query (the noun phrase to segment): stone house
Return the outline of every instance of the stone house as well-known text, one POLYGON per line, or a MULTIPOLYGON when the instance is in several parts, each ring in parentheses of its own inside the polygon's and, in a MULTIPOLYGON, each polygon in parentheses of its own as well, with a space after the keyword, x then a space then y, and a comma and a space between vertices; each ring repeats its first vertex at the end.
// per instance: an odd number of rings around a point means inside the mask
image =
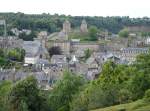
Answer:
POLYGON ((38 59, 43 58, 47 58, 48 54, 48 53, 45 47, 42 47, 41 42, 39 41, 24 41, 23 45, 22 46, 25 51, 25 61, 24 59, 25 64, 36 64, 38 61, 38 59))
POLYGON ((128 48, 123 48, 119 51, 121 51, 121 57, 126 60, 132 63, 132 62, 136 60, 136 56, 140 54, 148 53, 149 49, 150 48, 134 48, 130 47, 128 48))

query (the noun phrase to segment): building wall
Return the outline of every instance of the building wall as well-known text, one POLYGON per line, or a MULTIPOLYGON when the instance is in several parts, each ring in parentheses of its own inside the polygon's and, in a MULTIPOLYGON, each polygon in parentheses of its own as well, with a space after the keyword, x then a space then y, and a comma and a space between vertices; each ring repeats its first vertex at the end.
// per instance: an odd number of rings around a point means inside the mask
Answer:
POLYGON ((25 57, 25 64, 36 64, 38 59, 40 58, 36 57, 25 57))
POLYGON ((75 43, 71 44, 71 47, 73 51, 80 50, 84 50, 88 49, 96 51, 99 51, 100 47, 100 45, 96 43, 75 43))
POLYGON ((47 47, 50 48, 50 47, 59 46, 61 49, 64 55, 65 54, 69 54, 70 52, 70 42, 68 41, 51 41, 49 42, 47 47))
POLYGON ((100 44, 96 43, 72 43, 69 41, 59 41, 55 40, 57 41, 50 41, 47 43, 47 47, 49 48, 55 46, 59 46, 62 50, 64 55, 65 54, 69 54, 71 50, 72 51, 83 50, 83 51, 87 49, 89 49, 95 51, 99 51, 100 49, 100 47, 102 47, 100 44))
POLYGON ((136 56, 140 54, 147 53, 148 53, 148 50, 122 50, 121 53, 121 57, 125 59, 126 59, 126 60, 131 62, 136 60, 136 56))

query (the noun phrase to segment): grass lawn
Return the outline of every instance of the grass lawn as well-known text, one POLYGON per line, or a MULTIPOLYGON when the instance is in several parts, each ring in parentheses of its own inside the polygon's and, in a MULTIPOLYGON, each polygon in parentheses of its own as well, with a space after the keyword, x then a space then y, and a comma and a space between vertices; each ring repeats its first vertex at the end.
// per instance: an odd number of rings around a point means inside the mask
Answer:
POLYGON ((138 101, 126 104, 124 104, 108 107, 94 110, 91 111, 150 111, 150 103, 147 103, 142 100, 138 100, 138 101))
POLYGON ((90 41, 90 37, 91 38, 88 33, 86 34, 82 34, 79 32, 77 33, 73 32, 69 34, 69 39, 80 39, 80 41, 90 41))

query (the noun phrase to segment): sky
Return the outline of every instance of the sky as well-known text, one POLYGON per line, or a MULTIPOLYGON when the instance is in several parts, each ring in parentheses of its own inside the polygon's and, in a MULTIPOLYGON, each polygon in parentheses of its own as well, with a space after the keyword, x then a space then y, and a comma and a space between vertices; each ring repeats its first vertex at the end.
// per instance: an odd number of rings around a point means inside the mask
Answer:
POLYGON ((140 17, 146 17, 144 16, 150 17, 150 0, 0 0, 0 12, 22 12, 28 14, 35 14, 48 13, 53 14, 57 13, 58 14, 62 14, 76 16, 121 16, 140 17))

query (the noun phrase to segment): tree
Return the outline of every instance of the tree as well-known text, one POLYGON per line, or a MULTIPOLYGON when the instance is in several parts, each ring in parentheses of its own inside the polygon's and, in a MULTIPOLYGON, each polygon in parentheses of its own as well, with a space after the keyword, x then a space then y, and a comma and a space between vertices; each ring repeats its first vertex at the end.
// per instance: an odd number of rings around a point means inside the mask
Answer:
POLYGON ((150 66, 150 60, 149 62, 150 56, 150 52, 147 54, 141 54, 136 57, 136 60, 134 65, 138 68, 136 69, 138 69, 144 73, 145 74, 149 74, 150 66))
POLYGON ((88 95, 86 91, 84 90, 82 91, 81 91, 73 96, 73 98, 70 104, 70 111, 88 111, 88 103, 89 103, 88 99, 88 95))
POLYGON ((141 54, 137 56, 136 60, 133 65, 136 69, 133 71, 134 73, 130 78, 128 83, 128 87, 131 92, 132 92, 132 96, 133 100, 135 100, 139 99, 143 97, 146 90, 149 89, 150 89, 150 72, 149 74, 150 68, 150 60, 149 62, 150 57, 150 53, 146 53, 148 54, 141 54))
POLYGON ((0 66, 8 66, 11 62, 7 60, 5 59, 7 58, 4 58, 0 57, 0 66))
POLYGON ((129 36, 129 32, 128 29, 124 28, 126 29, 122 29, 119 33, 119 36, 122 37, 127 38, 129 36))
POLYGON ((150 102, 150 89, 149 89, 145 92, 144 99, 146 102, 150 102))
POLYGON ((52 109, 52 111, 69 111, 70 108, 69 103, 72 101, 73 95, 77 93, 77 91, 78 93, 80 88, 84 83, 84 79, 81 77, 73 74, 69 72, 65 72, 61 80, 58 81, 54 87, 54 88, 51 94, 50 95, 50 99, 49 97, 50 103, 50 105, 52 109))
POLYGON ((72 111, 80 111, 80 109, 82 109, 81 111, 85 111, 97 108, 100 108, 116 104, 122 103, 126 103, 132 100, 132 94, 128 87, 129 87, 130 79, 133 75, 137 73, 134 68, 126 66, 127 65, 118 65, 111 61, 108 61, 103 65, 102 70, 98 79, 94 80, 88 84, 86 88, 78 94, 75 97, 71 103, 71 107, 72 111))
POLYGON ((98 30, 96 26, 91 26, 89 29, 89 34, 91 38, 89 39, 93 41, 97 40, 97 36, 98 30))
POLYGON ((9 81, 1 81, 0 84, 0 111, 9 111, 8 97, 8 95, 11 89, 12 83, 9 81))
POLYGON ((0 57, 4 57, 4 49, 0 48, 0 57))
POLYGON ((61 48, 58 46, 53 46, 55 47, 51 47, 48 51, 51 58, 53 55, 61 55, 62 53, 61 48))
POLYGON ((20 34, 19 33, 19 38, 24 40, 25 41, 33 41, 34 39, 35 37, 36 39, 36 33, 33 31, 28 35, 24 32, 20 34))
POLYGON ((21 62, 24 60, 25 52, 25 50, 23 49, 16 48, 11 50, 8 52, 8 57, 9 59, 21 62))
POLYGON ((43 102, 39 94, 40 94, 40 90, 38 89, 37 80, 32 76, 30 76, 25 79, 20 81, 13 86, 9 96, 9 102, 11 107, 10 111, 40 111, 44 108, 41 107, 43 102))
POLYGON ((132 96, 133 100, 141 99, 144 95, 145 91, 150 88, 150 79, 149 75, 145 74, 142 72, 137 72, 139 73, 135 73, 135 74, 131 79, 128 85, 129 88, 132 93, 132 96))
POLYGON ((149 37, 150 36, 150 32, 141 32, 141 36, 144 37, 149 37))
POLYGON ((84 55, 86 55, 84 57, 86 61, 90 56, 91 56, 92 52, 90 49, 88 49, 84 51, 84 55))

